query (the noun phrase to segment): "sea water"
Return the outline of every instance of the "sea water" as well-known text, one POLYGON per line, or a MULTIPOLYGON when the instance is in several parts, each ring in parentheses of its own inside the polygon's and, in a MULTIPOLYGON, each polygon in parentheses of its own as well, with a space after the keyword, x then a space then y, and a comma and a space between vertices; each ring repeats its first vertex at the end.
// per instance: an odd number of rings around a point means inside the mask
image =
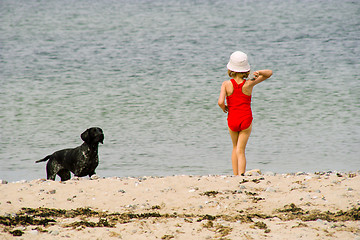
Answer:
POLYGON ((248 54, 252 70, 272 69, 274 73, 272 77, 254 88, 252 99, 253 129, 247 148, 247 169, 257 168, 278 173, 304 171, 308 172, 329 170, 352 171, 360 169, 360 2, 347 0, 311 1, 299 1, 171 0, 78 0, 0 0, 0 179, 11 181, 46 177, 45 163, 34 164, 36 161, 57 150, 79 146, 82 142, 79 135, 89 127, 101 127, 105 135, 104 144, 99 146, 100 163, 96 173, 102 177, 117 176, 148 176, 226 174, 232 174, 231 159, 232 146, 227 127, 226 116, 217 105, 221 83, 228 79, 226 65, 231 52, 241 50, 248 54))

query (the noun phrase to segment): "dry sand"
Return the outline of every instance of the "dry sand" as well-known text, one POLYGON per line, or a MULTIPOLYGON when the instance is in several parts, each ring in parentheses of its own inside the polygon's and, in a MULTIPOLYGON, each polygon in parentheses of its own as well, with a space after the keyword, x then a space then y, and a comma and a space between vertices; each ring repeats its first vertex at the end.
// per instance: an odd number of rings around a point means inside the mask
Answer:
POLYGON ((19 239, 183 239, 339 239, 360 239, 360 172, 348 173, 333 173, 261 174, 254 171, 245 176, 185 176, 122 178, 117 177, 101 179, 75 178, 65 182, 41 180, 25 181, 10 183, 3 182, 0 186, 0 239, 14 239, 17 234, 19 239))

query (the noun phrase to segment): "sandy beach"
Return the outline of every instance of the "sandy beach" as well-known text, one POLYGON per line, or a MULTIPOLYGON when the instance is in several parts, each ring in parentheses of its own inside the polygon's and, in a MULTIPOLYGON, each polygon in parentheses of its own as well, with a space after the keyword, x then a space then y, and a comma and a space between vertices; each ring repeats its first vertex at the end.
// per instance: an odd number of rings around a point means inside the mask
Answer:
POLYGON ((243 239, 360 239, 360 172, 344 173, 330 172, 285 174, 261 173, 256 170, 247 173, 247 176, 190 176, 106 178, 74 178, 66 182, 39 180, 8 183, 2 179, 0 186, 0 239, 31 239, 243 239))

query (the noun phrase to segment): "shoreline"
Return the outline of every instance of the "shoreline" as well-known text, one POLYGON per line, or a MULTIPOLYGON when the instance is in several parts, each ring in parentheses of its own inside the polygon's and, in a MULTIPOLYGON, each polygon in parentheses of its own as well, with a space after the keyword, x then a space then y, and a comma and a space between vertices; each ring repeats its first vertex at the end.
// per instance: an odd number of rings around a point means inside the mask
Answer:
POLYGON ((8 183, 0 181, 0 220, 0 236, 5 239, 11 239, 17 233, 24 239, 76 238, 81 239, 89 238, 140 239, 292 239, 330 239, 334 238, 353 239, 360 238, 360 171, 346 173, 332 172, 276 174, 272 173, 261 174, 259 170, 248 171, 246 176, 211 175, 203 176, 189 176, 185 175, 161 177, 117 177, 88 179, 84 178, 73 178, 67 182, 51 181, 41 179, 8 183))
MULTIPOLYGON (((343 175, 356 174, 360 175, 360 170, 349 171, 327 170, 323 171, 307 172, 303 171, 291 172, 279 173, 271 171, 266 171, 264 172, 260 169, 247 170, 244 176, 237 176, 230 174, 231 175, 225 174, 208 174, 202 175, 196 174, 160 175, 142 175, 136 176, 132 175, 126 176, 111 176, 103 177, 96 174, 93 178, 89 177, 75 177, 71 172, 71 180, 87 180, 110 179, 120 179, 137 178, 141 179, 142 178, 161 178, 182 176, 197 177, 214 177, 218 176, 235 177, 263 176, 280 176, 280 175, 284 176, 313 175, 325 175, 338 174, 343 175)), ((0 178, 0 184, 17 183, 24 183, 43 180, 48 181, 46 178, 22 179, 18 180, 11 180, 9 181, 5 178, 0 178)), ((55 182, 60 182, 60 179, 57 175, 55 182)))

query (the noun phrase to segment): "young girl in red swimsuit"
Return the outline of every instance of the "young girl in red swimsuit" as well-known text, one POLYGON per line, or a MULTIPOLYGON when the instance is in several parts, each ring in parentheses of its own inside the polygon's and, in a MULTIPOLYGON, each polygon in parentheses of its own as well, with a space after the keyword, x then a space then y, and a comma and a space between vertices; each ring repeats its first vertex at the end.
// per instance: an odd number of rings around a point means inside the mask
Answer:
POLYGON ((272 70, 258 70, 253 73, 254 77, 251 79, 247 80, 250 73, 250 67, 246 54, 240 51, 235 51, 230 57, 230 59, 227 65, 228 74, 231 79, 222 83, 221 89, 218 101, 218 104, 223 111, 228 114, 228 126, 233 145, 232 156, 232 166, 234 175, 244 175, 246 166, 245 148, 251 132, 252 126, 251 95, 254 86, 270 77, 272 74, 272 70), (225 102, 225 97, 226 99, 226 105, 225 102))

